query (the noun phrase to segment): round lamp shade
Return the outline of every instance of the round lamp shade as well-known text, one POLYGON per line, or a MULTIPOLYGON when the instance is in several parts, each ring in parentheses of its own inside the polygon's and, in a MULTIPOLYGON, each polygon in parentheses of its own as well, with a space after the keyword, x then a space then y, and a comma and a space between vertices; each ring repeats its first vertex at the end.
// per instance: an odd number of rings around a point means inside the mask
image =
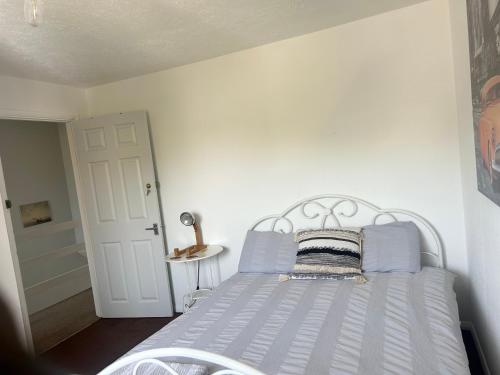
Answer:
POLYGON ((195 222, 195 218, 193 214, 189 212, 184 212, 180 215, 180 219, 181 223, 187 226, 192 226, 195 222))

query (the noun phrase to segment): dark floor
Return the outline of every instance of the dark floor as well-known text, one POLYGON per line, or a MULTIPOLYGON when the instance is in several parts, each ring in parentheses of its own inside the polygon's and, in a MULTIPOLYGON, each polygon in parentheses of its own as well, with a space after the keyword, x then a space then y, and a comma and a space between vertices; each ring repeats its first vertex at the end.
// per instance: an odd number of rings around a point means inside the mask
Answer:
MULTIPOLYGON (((126 319, 102 319, 40 356, 53 366, 69 373, 84 374, 95 374, 171 321, 175 318, 148 318, 126 319)), ((470 331, 462 331, 464 341, 469 359, 471 375, 483 375, 480 360, 470 331)))
POLYGON ((49 362, 54 367, 73 374, 95 374, 161 328, 179 315, 172 318, 147 318, 113 319, 101 319, 95 323, 41 355, 44 360, 49 362))

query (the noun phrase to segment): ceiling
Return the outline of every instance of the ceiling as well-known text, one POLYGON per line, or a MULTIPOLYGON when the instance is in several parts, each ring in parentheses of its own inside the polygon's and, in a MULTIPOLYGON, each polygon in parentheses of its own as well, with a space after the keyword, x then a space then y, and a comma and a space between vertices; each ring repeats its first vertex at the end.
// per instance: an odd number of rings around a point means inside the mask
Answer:
POLYGON ((115 81, 198 61, 308 33, 417 3, 424 0, 77 0, 43 0, 43 22, 36 28, 24 22, 23 9, 23 0, 0 0, 0 74, 84 87, 115 81))

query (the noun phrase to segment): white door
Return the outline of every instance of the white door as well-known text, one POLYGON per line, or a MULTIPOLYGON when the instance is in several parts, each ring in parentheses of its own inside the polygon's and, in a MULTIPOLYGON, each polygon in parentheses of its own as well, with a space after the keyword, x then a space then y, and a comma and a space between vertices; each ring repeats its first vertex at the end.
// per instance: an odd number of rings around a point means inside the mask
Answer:
POLYGON ((162 227, 146 112, 129 112, 76 121, 70 123, 76 146, 78 171, 82 198, 85 208, 86 218, 92 243, 91 248, 97 284, 92 287, 96 288, 102 317, 149 317, 172 316, 172 306, 166 267, 164 257, 162 227))

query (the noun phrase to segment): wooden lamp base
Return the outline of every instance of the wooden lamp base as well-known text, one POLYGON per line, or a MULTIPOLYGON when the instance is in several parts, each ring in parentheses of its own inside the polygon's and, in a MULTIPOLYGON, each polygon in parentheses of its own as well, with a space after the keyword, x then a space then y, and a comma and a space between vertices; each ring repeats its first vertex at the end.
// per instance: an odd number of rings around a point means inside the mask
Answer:
POLYGON ((193 245, 185 248, 181 250, 177 248, 174 249, 174 255, 177 257, 181 256, 185 253, 187 257, 189 257, 199 252, 204 250, 208 247, 207 246, 202 244, 200 245, 193 245))
POLYGON ((179 257, 183 255, 184 253, 188 257, 192 256, 198 252, 205 250, 207 247, 207 245, 203 244, 202 236, 201 234, 201 230, 198 224, 195 222, 193 226, 195 233, 196 240, 196 244, 185 248, 181 250, 177 248, 174 249, 174 253, 175 257, 179 257))

